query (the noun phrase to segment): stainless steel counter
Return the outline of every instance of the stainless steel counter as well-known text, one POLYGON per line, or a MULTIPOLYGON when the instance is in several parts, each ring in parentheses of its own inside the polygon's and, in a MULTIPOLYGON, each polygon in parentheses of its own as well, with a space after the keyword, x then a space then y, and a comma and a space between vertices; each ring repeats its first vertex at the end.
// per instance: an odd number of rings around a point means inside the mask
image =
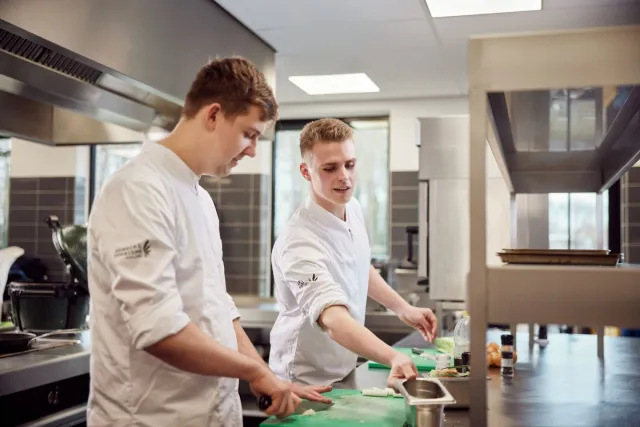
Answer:
POLYGON ((68 346, 33 352, 19 355, 0 358, 0 397, 10 394, 34 388, 42 385, 64 380, 89 373, 90 343, 90 335, 88 331, 77 335, 81 343, 68 346))
MULTIPOLYGON (((241 323, 244 328, 251 328, 270 329, 275 322, 278 315, 278 307, 275 299, 238 295, 232 295, 241 315, 241 323)), ((408 334, 413 330, 397 318, 395 314, 389 311, 370 311, 366 313, 365 322, 365 326, 376 333, 408 334)))

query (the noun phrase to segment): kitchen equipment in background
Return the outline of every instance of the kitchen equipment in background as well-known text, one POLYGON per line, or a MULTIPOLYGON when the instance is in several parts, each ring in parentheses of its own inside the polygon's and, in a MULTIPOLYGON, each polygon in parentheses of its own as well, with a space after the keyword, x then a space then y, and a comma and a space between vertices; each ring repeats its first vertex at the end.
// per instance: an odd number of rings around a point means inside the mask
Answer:
MULTIPOLYGON (((68 330, 58 330, 43 334, 39 336, 31 333, 21 332, 16 332, 0 333, 0 355, 2 355, 25 352, 33 349, 36 342, 43 340, 49 337, 74 334, 82 331, 78 329, 72 329, 68 330)), ((72 344, 80 342, 74 339, 56 339, 52 344, 72 344)))
POLYGON ((0 296, 3 295, 9 274, 10 269, 17 259, 25 253, 24 249, 15 246, 11 246, 6 248, 0 249, 0 296))
POLYGON ((0 249, 0 303, 2 304, 0 307, 0 329, 3 329, 3 322, 8 321, 10 317, 11 306, 10 305, 10 300, 4 301, 5 290, 11 268, 17 259, 21 257, 24 253, 24 249, 14 246, 0 249))
POLYGON ((419 236, 419 228, 416 226, 406 226, 407 242, 407 255, 396 266, 393 271, 393 282, 396 290, 410 305, 428 307, 429 305, 429 283, 428 278, 420 278, 418 274, 418 262, 417 257, 414 257, 414 236, 419 236))
POLYGON ((444 417, 444 405, 452 405, 456 403, 455 399, 438 379, 419 377, 413 380, 396 380, 395 384, 395 388, 403 395, 405 404, 405 419, 407 424, 411 427, 441 427, 444 417))
POLYGON ((602 266, 616 266, 620 260, 621 254, 617 253, 612 253, 608 250, 546 249, 503 249, 498 255, 504 263, 511 264, 534 264, 557 265, 579 265, 602 266))
POLYGON ((417 271, 418 266, 417 259, 414 258, 413 249, 413 242, 414 236, 417 236, 419 232, 418 226, 406 226, 407 242, 407 255, 400 264, 398 268, 409 269, 416 269, 417 271))
POLYGON ((13 320, 18 329, 35 333, 43 333, 55 330, 68 329, 79 329, 85 326, 89 308, 89 295, 87 279, 87 260, 86 227, 81 225, 73 225, 61 226, 57 217, 52 215, 45 220, 52 231, 52 239, 55 247, 67 269, 68 276, 68 282, 50 282, 46 281, 34 282, 13 282, 9 284, 13 320))

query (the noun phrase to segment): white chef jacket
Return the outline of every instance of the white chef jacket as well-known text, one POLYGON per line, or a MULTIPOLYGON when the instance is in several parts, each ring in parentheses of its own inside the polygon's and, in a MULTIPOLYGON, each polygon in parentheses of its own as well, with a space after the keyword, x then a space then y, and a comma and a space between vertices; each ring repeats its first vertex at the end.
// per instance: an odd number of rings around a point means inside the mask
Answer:
POLYGON ((91 300, 90 319, 92 342, 90 373, 91 385, 87 416, 88 427, 183 427, 242 426, 242 418, 237 379, 202 376, 179 370, 146 353, 143 349, 183 329, 190 320, 212 338, 228 348, 238 349, 232 321, 240 315, 226 290, 218 216, 210 195, 198 185, 199 177, 173 152, 158 143, 146 142, 141 153, 109 178, 94 203, 88 227, 88 263, 91 300))
POLYGON ((369 272, 371 266, 369 241, 360 204, 354 197, 346 206, 346 221, 340 219, 317 204, 312 198, 308 197, 296 211, 275 243, 272 253, 272 266, 275 282, 275 295, 281 310, 271 332, 270 368, 279 378, 300 384, 315 385, 329 384, 342 380, 356 367, 357 355, 336 343, 316 322, 325 308, 334 305, 344 305, 357 322, 364 324, 367 300, 369 272))

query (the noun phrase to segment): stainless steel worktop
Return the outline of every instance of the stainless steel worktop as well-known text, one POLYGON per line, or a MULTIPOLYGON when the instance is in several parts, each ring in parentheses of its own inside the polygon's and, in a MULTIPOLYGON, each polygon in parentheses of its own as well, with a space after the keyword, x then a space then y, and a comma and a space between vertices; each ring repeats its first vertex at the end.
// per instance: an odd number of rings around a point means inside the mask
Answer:
MULTIPOLYGON (((275 299, 240 295, 232 295, 232 296, 241 315, 241 323, 244 328, 259 328, 270 329, 277 319, 278 313, 278 306, 275 299)), ((365 318, 365 326, 376 333, 387 333, 406 334, 410 333, 413 329, 403 323, 397 317, 393 312, 387 311, 367 311, 365 318)))

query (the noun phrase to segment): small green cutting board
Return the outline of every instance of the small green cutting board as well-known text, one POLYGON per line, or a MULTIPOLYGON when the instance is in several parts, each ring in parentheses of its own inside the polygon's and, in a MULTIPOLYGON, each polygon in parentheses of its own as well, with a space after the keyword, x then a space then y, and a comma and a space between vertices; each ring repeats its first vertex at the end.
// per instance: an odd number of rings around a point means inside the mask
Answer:
MULTIPOLYGON (((411 348, 395 348, 400 352, 410 357, 413 361, 419 371, 430 371, 435 369, 436 362, 435 361, 421 356, 416 354, 412 353, 411 348)), ((389 369, 389 367, 385 365, 372 361, 367 361, 368 365, 370 369, 389 369)), ((427 349, 421 349, 425 352, 434 355, 441 354, 443 353, 434 348, 429 348, 427 349)), ((454 367, 453 361, 450 362, 450 367, 454 367)))
POLYGON ((260 426, 318 427, 334 427, 338 425, 345 427, 402 427, 406 421, 404 399, 400 397, 379 397, 363 396, 359 390, 341 389, 334 389, 323 394, 333 400, 334 405, 325 410, 319 411, 312 415, 293 415, 284 419, 272 417, 262 422, 260 426))

